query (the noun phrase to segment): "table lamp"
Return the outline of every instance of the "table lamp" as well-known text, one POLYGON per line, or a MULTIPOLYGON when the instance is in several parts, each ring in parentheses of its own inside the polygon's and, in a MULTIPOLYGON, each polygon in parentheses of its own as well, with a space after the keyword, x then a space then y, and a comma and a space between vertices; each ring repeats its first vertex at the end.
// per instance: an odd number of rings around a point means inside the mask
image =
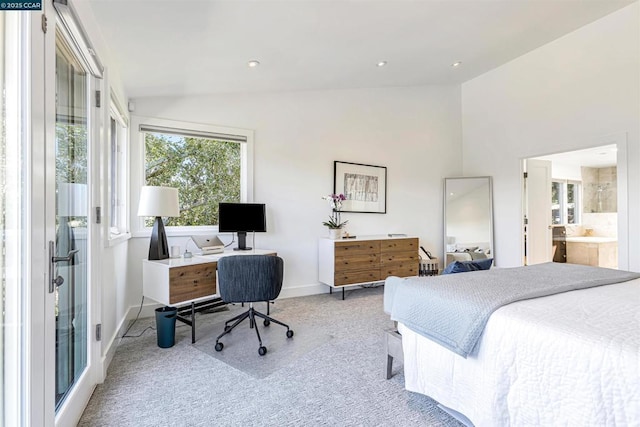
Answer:
POLYGON ((163 222, 161 217, 174 217, 179 215, 178 191, 176 188, 157 186, 143 186, 141 190, 138 211, 138 216, 152 216, 156 218, 152 230, 148 260, 160 260, 169 258, 169 250, 163 222))

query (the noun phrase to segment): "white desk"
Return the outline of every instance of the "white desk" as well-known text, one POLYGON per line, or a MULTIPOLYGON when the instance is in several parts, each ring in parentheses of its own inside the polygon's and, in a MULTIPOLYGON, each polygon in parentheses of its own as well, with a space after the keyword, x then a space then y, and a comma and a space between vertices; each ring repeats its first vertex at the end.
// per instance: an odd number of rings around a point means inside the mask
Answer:
POLYGON ((223 301, 217 296, 217 261, 223 257, 237 255, 277 255, 276 251, 256 249, 245 251, 227 250, 221 254, 197 255, 191 258, 171 258, 163 260, 143 260, 143 295, 167 306, 187 305, 178 309, 178 319, 192 327, 192 342, 195 342, 195 312, 202 311, 225 305, 223 301))

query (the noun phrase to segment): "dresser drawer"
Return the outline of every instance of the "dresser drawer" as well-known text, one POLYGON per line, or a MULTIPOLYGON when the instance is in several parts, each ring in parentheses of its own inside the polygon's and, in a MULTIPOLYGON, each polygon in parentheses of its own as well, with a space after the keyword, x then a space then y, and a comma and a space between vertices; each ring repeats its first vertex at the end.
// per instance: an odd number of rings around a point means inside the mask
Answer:
POLYGON ((393 262, 385 265, 381 267, 380 272, 380 276, 381 280, 385 280, 387 277, 392 276, 404 277, 413 276, 418 276, 419 263, 415 262, 393 262))
POLYGON ((384 253, 392 252, 413 251, 417 253, 418 249, 418 239, 412 238, 407 239, 398 239, 382 240, 380 244, 381 244, 381 251, 384 255, 384 253))
POLYGON ((377 253, 355 252, 344 255, 336 256, 335 261, 335 273, 356 270, 363 270, 369 268, 375 268, 379 267, 380 261, 380 257, 377 253))
POLYGON ((402 252, 386 252, 381 255, 381 265, 383 266, 388 263, 403 262, 413 262, 417 264, 419 260, 419 254, 415 251, 406 251, 402 252))
POLYGON ((169 269, 169 276, 170 290, 169 299, 171 304, 193 299, 209 296, 216 294, 216 263, 207 263, 181 267, 176 267, 169 269))
POLYGON ((341 286, 360 283, 375 282, 380 280, 380 268, 372 268, 372 269, 353 271, 336 272, 334 279, 334 286, 341 286))
POLYGON ((336 258, 353 254, 360 254, 367 253, 378 254, 380 251, 380 241, 354 241, 350 242, 335 242, 335 254, 336 258))

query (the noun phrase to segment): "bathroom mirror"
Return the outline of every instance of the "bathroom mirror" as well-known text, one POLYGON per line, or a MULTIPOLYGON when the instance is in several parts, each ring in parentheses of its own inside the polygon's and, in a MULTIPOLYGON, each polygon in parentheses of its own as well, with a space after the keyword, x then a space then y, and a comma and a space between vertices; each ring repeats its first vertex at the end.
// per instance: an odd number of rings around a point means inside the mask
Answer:
POLYGON ((491 177, 462 177, 458 178, 444 178, 444 245, 445 251, 444 266, 454 261, 461 261, 490 258, 494 258, 493 243, 492 187, 491 177))

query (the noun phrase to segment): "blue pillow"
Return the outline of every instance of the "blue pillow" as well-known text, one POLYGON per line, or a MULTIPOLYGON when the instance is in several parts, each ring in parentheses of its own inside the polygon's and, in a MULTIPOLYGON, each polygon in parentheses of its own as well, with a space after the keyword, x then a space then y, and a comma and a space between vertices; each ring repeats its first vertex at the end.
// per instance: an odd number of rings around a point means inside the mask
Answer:
POLYGON ((443 270, 442 274, 450 274, 468 272, 472 271, 487 270, 491 267, 493 261, 492 257, 487 259, 468 261, 455 261, 451 263, 443 270))
POLYGON ((462 261, 472 264, 476 265, 478 270, 489 270, 491 267, 493 262, 493 258, 487 258, 485 259, 478 259, 471 261, 462 261))
POLYGON ((466 266, 463 262, 457 261, 455 261, 446 266, 446 267, 442 272, 443 275, 448 274, 450 274, 466 272, 470 271, 467 265, 466 266))

